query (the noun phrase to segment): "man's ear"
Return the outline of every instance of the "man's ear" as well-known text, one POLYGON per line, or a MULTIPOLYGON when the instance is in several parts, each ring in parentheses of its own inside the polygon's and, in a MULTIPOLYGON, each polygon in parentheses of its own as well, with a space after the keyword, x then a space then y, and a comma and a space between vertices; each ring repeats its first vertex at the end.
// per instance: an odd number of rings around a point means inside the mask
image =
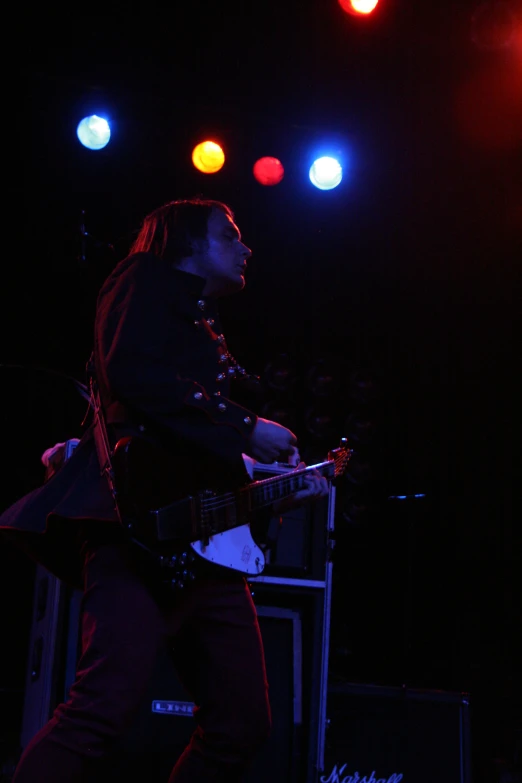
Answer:
POLYGON ((188 243, 187 243, 192 257, 197 257, 203 255, 207 251, 208 247, 208 242, 206 238, 189 238, 188 243))

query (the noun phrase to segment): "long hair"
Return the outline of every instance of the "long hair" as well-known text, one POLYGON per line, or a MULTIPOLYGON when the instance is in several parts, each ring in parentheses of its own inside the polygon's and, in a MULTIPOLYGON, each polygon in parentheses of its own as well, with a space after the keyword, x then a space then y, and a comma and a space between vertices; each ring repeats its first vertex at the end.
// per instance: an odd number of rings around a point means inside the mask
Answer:
POLYGON ((228 205, 216 200, 193 198, 172 201, 156 209, 144 218, 142 225, 130 249, 130 254, 141 252, 150 252, 161 258, 177 264, 180 260, 192 254, 191 239, 205 239, 207 235, 208 221, 213 209, 220 209, 233 219, 234 215, 228 205))

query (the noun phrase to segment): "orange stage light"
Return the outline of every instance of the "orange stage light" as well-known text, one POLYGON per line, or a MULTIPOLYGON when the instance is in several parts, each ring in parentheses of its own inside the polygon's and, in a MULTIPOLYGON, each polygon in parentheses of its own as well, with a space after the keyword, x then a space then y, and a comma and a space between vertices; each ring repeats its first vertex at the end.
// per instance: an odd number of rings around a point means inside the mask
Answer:
POLYGON ((215 173, 223 167, 225 158, 222 148, 215 142, 207 140, 198 144, 193 150, 192 155, 192 161, 195 167, 200 171, 204 173, 215 173))

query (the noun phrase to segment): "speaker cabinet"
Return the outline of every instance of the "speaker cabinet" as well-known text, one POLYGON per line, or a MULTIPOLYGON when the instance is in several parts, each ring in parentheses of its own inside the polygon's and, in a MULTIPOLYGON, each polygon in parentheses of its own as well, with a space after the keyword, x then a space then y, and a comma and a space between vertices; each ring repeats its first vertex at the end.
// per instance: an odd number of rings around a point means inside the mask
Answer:
POLYGON ((471 783, 471 760, 469 700, 467 694, 348 683, 328 688, 328 728, 326 734, 325 769, 320 778, 320 783, 338 783, 354 781, 372 783, 471 783))
MULTIPOLYGON (((164 783, 196 726, 192 713, 193 703, 181 684, 166 649, 159 653, 154 672, 137 718, 115 753, 97 776, 97 783, 129 779, 143 779, 151 783, 164 783)), ((302 722, 301 619, 298 612, 278 607, 259 606, 257 610, 265 647, 267 674, 270 686, 273 726, 271 736, 254 762, 245 783, 265 783, 270 779, 277 783, 297 781, 296 775, 299 753, 299 731, 302 722)))

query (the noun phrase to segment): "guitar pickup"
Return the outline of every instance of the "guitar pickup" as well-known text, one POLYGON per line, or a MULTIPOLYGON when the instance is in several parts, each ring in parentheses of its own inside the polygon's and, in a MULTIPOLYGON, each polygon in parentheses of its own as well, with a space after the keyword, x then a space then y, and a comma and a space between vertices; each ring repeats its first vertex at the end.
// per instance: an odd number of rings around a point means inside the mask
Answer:
POLYGON ((166 506, 155 510, 151 512, 154 523, 156 537, 158 541, 163 542, 175 541, 182 542, 190 542, 195 540, 199 537, 197 529, 198 525, 197 523, 198 517, 196 505, 196 498, 189 496, 166 506))

